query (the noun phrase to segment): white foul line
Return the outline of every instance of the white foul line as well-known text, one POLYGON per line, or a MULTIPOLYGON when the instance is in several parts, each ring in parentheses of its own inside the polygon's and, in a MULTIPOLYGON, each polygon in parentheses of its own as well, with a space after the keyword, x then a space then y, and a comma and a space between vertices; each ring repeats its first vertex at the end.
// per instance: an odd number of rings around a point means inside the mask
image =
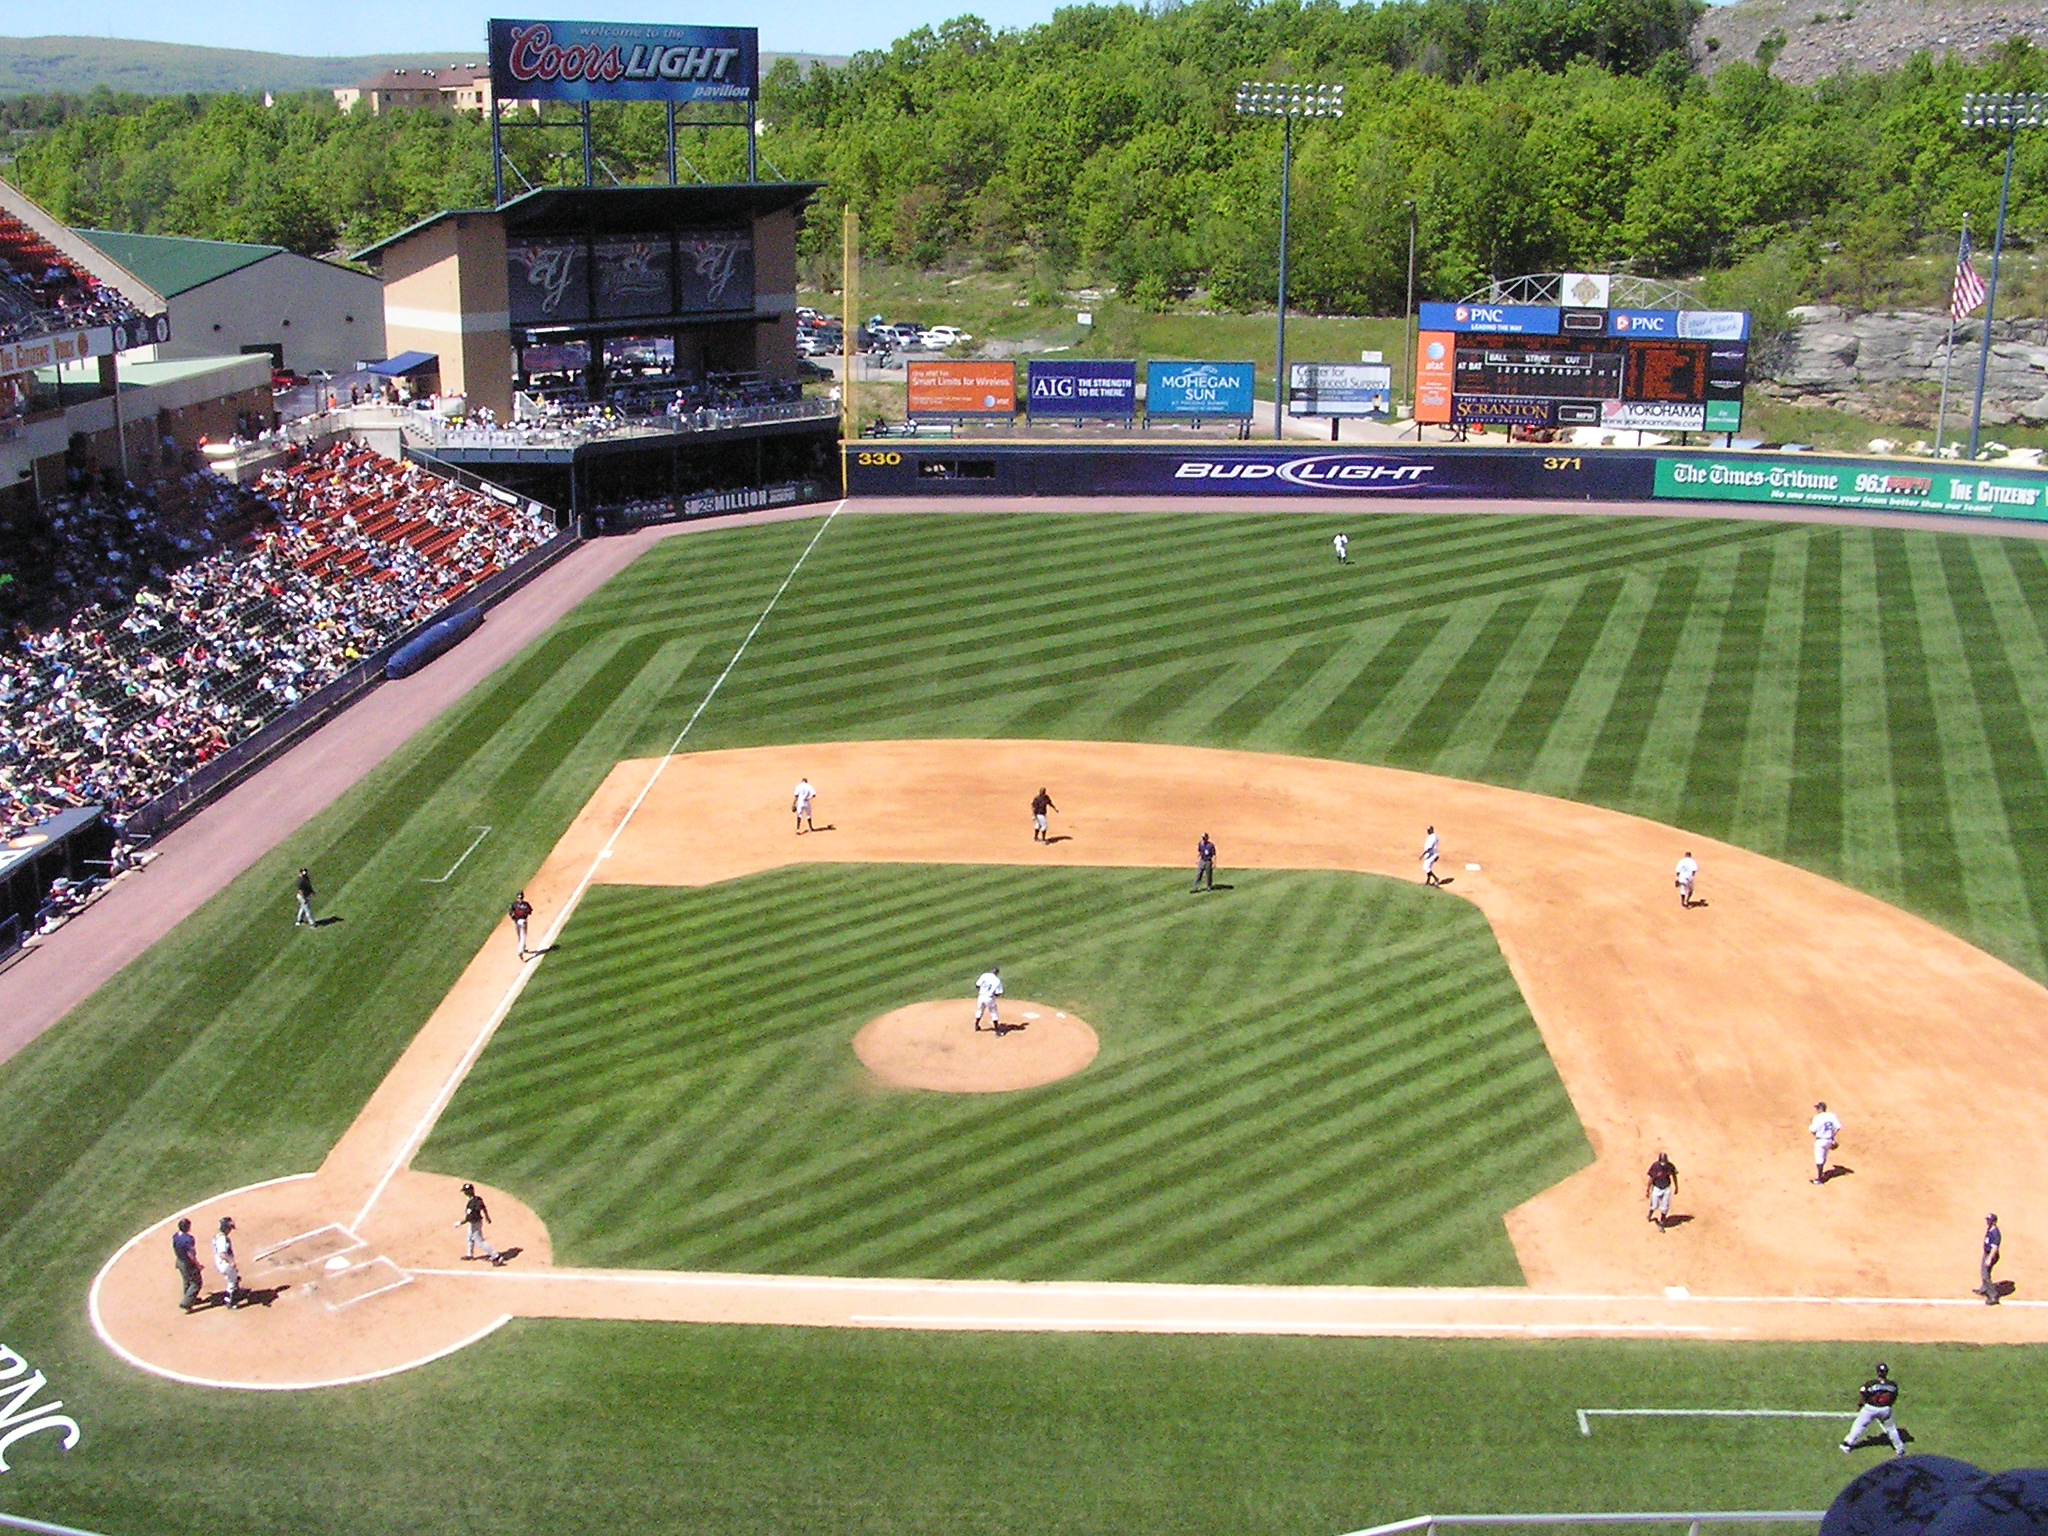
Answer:
POLYGON ((421 877, 421 883, 447 883, 475 849, 493 828, 487 825, 479 826, 472 824, 472 830, 476 830, 478 835, 442 877, 421 877))
MULTIPOLYGON (((553 946, 597 873, 694 726, 740 660, 816 546, 847 503, 843 499, 836 503, 804 548, 720 674, 688 718, 546 932, 540 947, 543 956, 553 946)), ((541 956, 522 965, 518 974, 424 1114, 397 1151, 350 1226, 360 1228, 397 1173, 410 1161, 535 971, 541 956)))
POLYGON ((1580 1432, 1584 1437, 1591 1434, 1590 1417, 1701 1417, 1853 1420, 1857 1415, 1853 1412, 1762 1409, 1701 1409, 1633 1408, 1618 1409, 1581 1408, 1575 1410, 1580 1432))

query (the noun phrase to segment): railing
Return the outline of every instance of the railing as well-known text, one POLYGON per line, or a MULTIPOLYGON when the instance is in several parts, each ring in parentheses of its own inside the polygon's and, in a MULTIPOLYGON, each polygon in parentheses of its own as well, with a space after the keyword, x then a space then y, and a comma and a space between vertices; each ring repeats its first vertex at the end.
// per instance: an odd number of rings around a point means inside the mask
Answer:
POLYGON ((1351 1532, 1346 1536, 1389 1536, 1418 1531, 1434 1536, 1440 1527, 1466 1526, 1687 1525, 1687 1536, 1698 1536, 1703 1524, 1818 1524, 1824 1517, 1823 1511, 1709 1511, 1705 1512, 1639 1512, 1425 1515, 1351 1532))

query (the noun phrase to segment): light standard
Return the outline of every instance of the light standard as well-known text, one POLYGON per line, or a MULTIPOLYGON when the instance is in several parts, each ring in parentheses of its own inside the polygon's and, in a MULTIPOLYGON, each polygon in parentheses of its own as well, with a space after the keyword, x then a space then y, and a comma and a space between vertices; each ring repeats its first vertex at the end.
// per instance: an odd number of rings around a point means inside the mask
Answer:
POLYGON ((1978 377, 1973 405, 1968 456, 1974 461, 1979 450, 1981 418, 2002 249, 2017 138, 2021 129, 2048 126, 2048 94, 2003 92, 1965 94, 1961 120, 1964 128, 2006 131, 2008 138, 1989 287, 1987 292, 1978 377))
POLYGON ((1238 116, 1279 118, 1283 123, 1275 389, 1275 440, 1284 438, 1285 405, 1288 386, 1285 363, 1285 315, 1287 304, 1288 205, 1291 162, 1291 126, 1296 118, 1342 118, 1344 85, 1319 86, 1248 82, 1239 85, 1234 106, 1238 116))

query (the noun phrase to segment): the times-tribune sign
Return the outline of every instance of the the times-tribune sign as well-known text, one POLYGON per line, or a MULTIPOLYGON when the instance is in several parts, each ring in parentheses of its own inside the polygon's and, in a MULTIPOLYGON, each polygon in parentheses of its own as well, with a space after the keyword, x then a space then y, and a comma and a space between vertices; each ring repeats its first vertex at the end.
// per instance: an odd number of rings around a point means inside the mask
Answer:
POLYGON ((1146 408, 1147 418, 1168 416, 1228 420, 1250 418, 1253 406, 1254 365, 1249 362, 1153 361, 1147 365, 1146 408))
POLYGON ((1040 416, 1071 417, 1131 418, 1136 412, 1136 364, 1130 361, 1034 360, 1028 364, 1027 414, 1040 416))
POLYGON ((758 34, 756 29, 655 24, 493 19, 489 25, 492 90, 498 100, 578 101, 623 100, 752 102, 758 95, 758 34))

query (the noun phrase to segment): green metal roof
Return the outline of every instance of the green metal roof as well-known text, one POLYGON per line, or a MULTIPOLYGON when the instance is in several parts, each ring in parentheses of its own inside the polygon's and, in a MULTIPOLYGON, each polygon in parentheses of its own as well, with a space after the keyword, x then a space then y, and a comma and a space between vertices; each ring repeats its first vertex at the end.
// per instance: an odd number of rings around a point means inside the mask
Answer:
POLYGON ((74 232, 167 299, 283 252, 282 246, 209 241, 190 238, 135 234, 79 228, 74 232))

